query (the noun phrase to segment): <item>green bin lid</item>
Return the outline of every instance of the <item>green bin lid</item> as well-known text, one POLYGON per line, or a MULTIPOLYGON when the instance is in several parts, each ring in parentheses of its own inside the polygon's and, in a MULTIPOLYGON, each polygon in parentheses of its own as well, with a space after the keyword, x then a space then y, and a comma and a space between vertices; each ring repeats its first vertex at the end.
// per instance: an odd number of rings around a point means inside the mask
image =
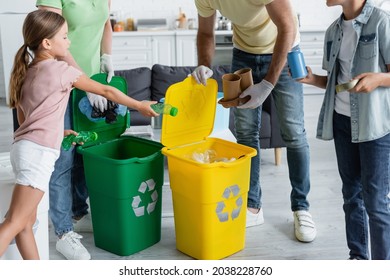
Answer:
MULTIPOLYGON (((128 111, 125 116, 118 115, 116 123, 110 124, 106 123, 104 119, 97 121, 97 122, 89 120, 79 109, 79 103, 82 98, 86 96, 86 92, 76 88, 72 90, 73 119, 73 127, 76 132, 85 131, 92 131, 97 133, 99 138, 95 141, 89 143, 85 143, 82 147, 85 147, 99 143, 107 142, 107 141, 118 138, 130 125, 130 115, 128 111)), ((118 76, 114 76, 109 84, 111 86, 115 87, 121 91, 125 94, 127 94, 127 84, 126 80, 122 77, 118 76)), ((103 73, 92 75, 91 79, 92 79, 103 84, 108 84, 106 81, 107 74, 103 73)))

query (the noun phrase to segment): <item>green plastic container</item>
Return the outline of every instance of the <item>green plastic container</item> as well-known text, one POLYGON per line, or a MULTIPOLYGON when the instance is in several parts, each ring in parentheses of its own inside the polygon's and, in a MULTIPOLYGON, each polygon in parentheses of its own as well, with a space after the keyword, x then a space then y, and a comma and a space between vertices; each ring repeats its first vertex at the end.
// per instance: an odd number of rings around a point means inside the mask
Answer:
MULTIPOLYGON (((89 120, 78 110, 78 103, 85 93, 76 91, 73 95, 74 125, 76 131, 92 130, 99 134, 98 140, 78 147, 77 151, 83 156, 86 179, 89 194, 95 246, 118 255, 125 256, 138 252, 151 246, 160 241, 161 237, 161 214, 162 190, 164 171, 164 158, 161 152, 162 144, 151 140, 128 136, 119 137, 129 125, 129 115, 119 117, 116 124, 107 124, 104 120, 94 123, 89 120)), ((110 84, 126 94, 127 84, 123 78, 114 76, 110 84)), ((105 84, 106 74, 97 74, 91 78, 105 84)))

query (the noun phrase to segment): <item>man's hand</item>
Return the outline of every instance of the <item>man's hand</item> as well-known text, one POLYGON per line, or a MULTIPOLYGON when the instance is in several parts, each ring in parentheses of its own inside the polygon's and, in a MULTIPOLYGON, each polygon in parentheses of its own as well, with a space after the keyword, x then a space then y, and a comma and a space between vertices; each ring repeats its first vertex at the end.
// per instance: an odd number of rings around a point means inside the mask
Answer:
POLYGON ((102 96, 88 92, 86 92, 87 97, 92 107, 94 107, 101 111, 99 112, 104 112, 107 108, 107 99, 102 96))
POLYGON ((249 101, 242 105, 241 106, 237 106, 237 108, 242 109, 254 109, 262 105, 265 100, 269 95, 270 94, 274 87, 271 83, 263 79, 260 83, 253 85, 248 88, 242 93, 241 92, 240 98, 245 98, 243 97, 249 96, 251 97, 249 101))
POLYGON ((193 71, 191 75, 192 75, 198 84, 202 84, 206 86, 207 84, 207 79, 213 76, 213 71, 209 68, 205 66, 201 65, 202 66, 199 66, 193 71))
POLYGON ((114 71, 112 62, 111 55, 105 54, 103 54, 100 59, 100 71, 103 73, 107 73, 107 83, 110 83, 112 78, 114 75, 114 71))

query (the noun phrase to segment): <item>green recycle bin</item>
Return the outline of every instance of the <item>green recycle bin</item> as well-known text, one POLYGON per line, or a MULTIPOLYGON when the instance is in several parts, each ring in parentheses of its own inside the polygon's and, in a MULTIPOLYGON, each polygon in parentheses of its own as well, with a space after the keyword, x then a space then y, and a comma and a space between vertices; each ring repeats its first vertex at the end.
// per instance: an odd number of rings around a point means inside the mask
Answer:
MULTIPOLYGON (((129 111, 125 116, 117 115, 117 122, 113 124, 108 124, 103 120, 93 122, 84 115, 78 108, 79 101, 85 97, 85 93, 75 89, 72 95, 74 115, 74 130, 79 131, 89 130, 97 132, 98 136, 97 140, 78 147, 77 152, 81 154, 83 158, 86 181, 89 193, 95 246, 121 256, 127 256, 147 248, 160 241, 161 237, 161 223, 162 189, 164 173, 164 158, 161 152, 162 144, 151 140, 128 136, 119 136, 129 127, 130 121, 129 111)), ((110 84, 126 94, 127 90, 127 83, 122 77, 114 76, 110 84)), ((106 85, 106 74, 97 74, 91 78, 106 85)))

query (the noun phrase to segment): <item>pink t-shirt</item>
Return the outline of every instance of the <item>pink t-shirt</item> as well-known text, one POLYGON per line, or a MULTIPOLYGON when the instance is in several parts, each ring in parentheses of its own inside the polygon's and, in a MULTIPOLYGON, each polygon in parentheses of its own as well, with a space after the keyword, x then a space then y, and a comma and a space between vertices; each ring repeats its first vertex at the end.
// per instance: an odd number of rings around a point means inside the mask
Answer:
POLYGON ((48 59, 37 63, 28 69, 26 75, 21 91, 21 99, 18 108, 24 112, 25 120, 19 127, 14 134, 14 142, 25 139, 50 148, 56 149, 60 149, 61 143, 64 136, 64 116, 73 83, 81 76, 82 72, 64 62, 53 59, 48 59))

